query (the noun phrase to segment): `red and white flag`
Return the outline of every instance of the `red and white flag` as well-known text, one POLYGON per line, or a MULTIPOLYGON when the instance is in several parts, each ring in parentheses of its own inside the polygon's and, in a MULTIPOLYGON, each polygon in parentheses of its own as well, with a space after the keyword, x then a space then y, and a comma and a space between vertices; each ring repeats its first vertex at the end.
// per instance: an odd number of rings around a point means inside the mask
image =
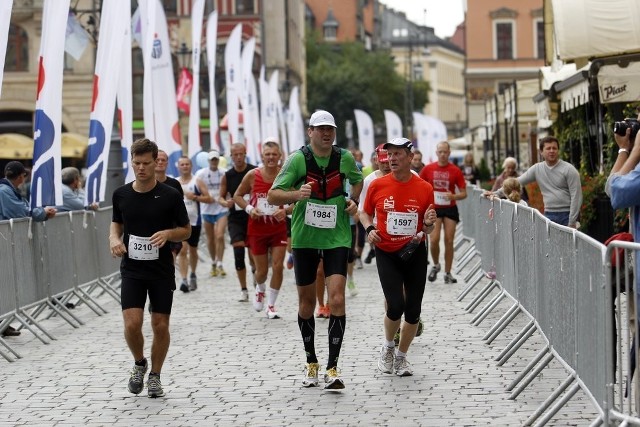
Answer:
POLYGON ((93 82, 93 92, 90 118, 87 160, 87 175, 85 197, 86 204, 104 201, 106 193, 107 169, 114 113, 119 83, 125 76, 131 74, 129 14, 130 8, 130 0, 104 0, 102 6, 100 28, 100 41, 96 54, 96 63, 93 82))
POLYGON ((34 145, 31 190, 31 208, 38 207, 62 205, 61 160, 61 131, 62 93, 64 58, 64 51, 59 47, 64 45, 67 19, 70 4, 70 0, 45 0, 43 8, 41 41, 39 57, 39 67, 35 117, 34 122, 34 145))
POLYGON ((204 0, 195 0, 193 4, 192 13, 192 85, 189 114, 188 143, 188 151, 187 155, 191 158, 194 169, 198 169, 195 160, 195 156, 201 151, 200 130, 200 100, 199 96, 200 78, 200 67, 202 32, 202 27, 204 16, 204 10, 205 4, 204 0))
POLYGON ((183 110, 186 114, 190 114, 190 101, 193 85, 193 77, 191 73, 186 67, 183 67, 180 72, 178 80, 178 85, 176 94, 177 104, 178 109, 183 110))

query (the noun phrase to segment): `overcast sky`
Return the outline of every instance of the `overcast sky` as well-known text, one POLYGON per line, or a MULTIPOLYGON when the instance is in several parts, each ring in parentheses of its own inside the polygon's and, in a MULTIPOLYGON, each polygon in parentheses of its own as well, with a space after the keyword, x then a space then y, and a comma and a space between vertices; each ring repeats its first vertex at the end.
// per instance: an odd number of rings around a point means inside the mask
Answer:
POLYGON ((401 11, 406 13, 408 19, 420 25, 426 25, 434 28, 436 35, 443 38, 452 36, 458 24, 462 22, 464 18, 463 6, 464 0, 380 0, 380 2, 395 10, 401 11))

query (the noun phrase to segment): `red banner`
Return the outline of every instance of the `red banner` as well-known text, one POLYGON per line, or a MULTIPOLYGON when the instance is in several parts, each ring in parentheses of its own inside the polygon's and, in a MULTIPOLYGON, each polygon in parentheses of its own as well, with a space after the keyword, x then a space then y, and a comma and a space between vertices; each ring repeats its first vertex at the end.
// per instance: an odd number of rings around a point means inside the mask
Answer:
POLYGON ((190 99, 191 93, 193 86, 193 79, 192 75, 186 67, 183 67, 180 72, 176 94, 178 108, 188 114, 190 113, 190 99))

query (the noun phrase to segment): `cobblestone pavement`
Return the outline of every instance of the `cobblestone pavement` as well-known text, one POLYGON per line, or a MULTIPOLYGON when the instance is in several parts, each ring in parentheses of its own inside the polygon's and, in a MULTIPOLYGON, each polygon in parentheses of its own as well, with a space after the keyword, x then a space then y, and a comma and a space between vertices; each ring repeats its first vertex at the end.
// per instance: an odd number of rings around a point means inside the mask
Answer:
MULTIPOLYGON (((226 277, 209 277, 209 264, 199 263, 199 289, 186 295, 176 290, 171 324, 172 342, 162 375, 166 397, 151 400, 144 392, 136 397, 127 391, 128 372, 133 362, 124 342, 119 304, 105 294, 98 299, 109 312, 100 317, 81 304, 73 312, 86 323, 76 330, 57 317, 42 322, 58 339, 45 346, 28 331, 8 339, 24 357, 11 364, 0 357, 0 424, 39 426, 64 425, 261 426, 304 425, 423 426, 522 425, 569 374, 554 360, 515 400, 510 400, 507 387, 544 345, 543 339, 535 333, 517 353, 501 367, 493 360, 529 320, 520 316, 489 346, 481 339, 511 304, 505 300, 478 326, 470 325, 475 313, 466 313, 465 308, 480 286, 458 303, 466 270, 458 273, 459 284, 445 286, 441 272, 434 283, 428 282, 423 304, 424 335, 416 338, 407 357, 415 368, 413 377, 398 377, 377 372, 376 363, 382 341, 383 298, 374 262, 354 272, 360 294, 347 298, 347 329, 339 365, 347 388, 342 393, 327 392, 319 388, 304 389, 300 384, 305 357, 297 325, 297 301, 293 270, 287 270, 277 306, 282 318, 273 320, 253 310, 251 302, 238 302, 239 290, 230 249, 225 252, 226 277)), ((595 406, 581 390, 557 413, 548 425, 588 425, 598 416, 595 406)), ((317 319, 316 347, 322 367, 327 357, 327 319, 317 319)), ((151 337, 148 316, 145 320, 145 337, 151 337)), ((148 357, 149 340, 144 345, 148 357)))

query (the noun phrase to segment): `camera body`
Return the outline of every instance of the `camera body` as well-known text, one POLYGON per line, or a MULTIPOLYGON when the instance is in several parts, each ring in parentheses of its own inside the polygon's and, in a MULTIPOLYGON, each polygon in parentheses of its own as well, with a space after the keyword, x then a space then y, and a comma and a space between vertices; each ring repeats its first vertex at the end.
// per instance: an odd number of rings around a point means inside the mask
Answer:
POLYGON ((626 118, 622 121, 618 121, 614 122, 613 128, 613 132, 621 136, 626 136, 626 131, 629 127, 631 129, 630 138, 631 143, 634 142, 637 134, 640 129, 640 123, 637 119, 631 118, 626 118))

